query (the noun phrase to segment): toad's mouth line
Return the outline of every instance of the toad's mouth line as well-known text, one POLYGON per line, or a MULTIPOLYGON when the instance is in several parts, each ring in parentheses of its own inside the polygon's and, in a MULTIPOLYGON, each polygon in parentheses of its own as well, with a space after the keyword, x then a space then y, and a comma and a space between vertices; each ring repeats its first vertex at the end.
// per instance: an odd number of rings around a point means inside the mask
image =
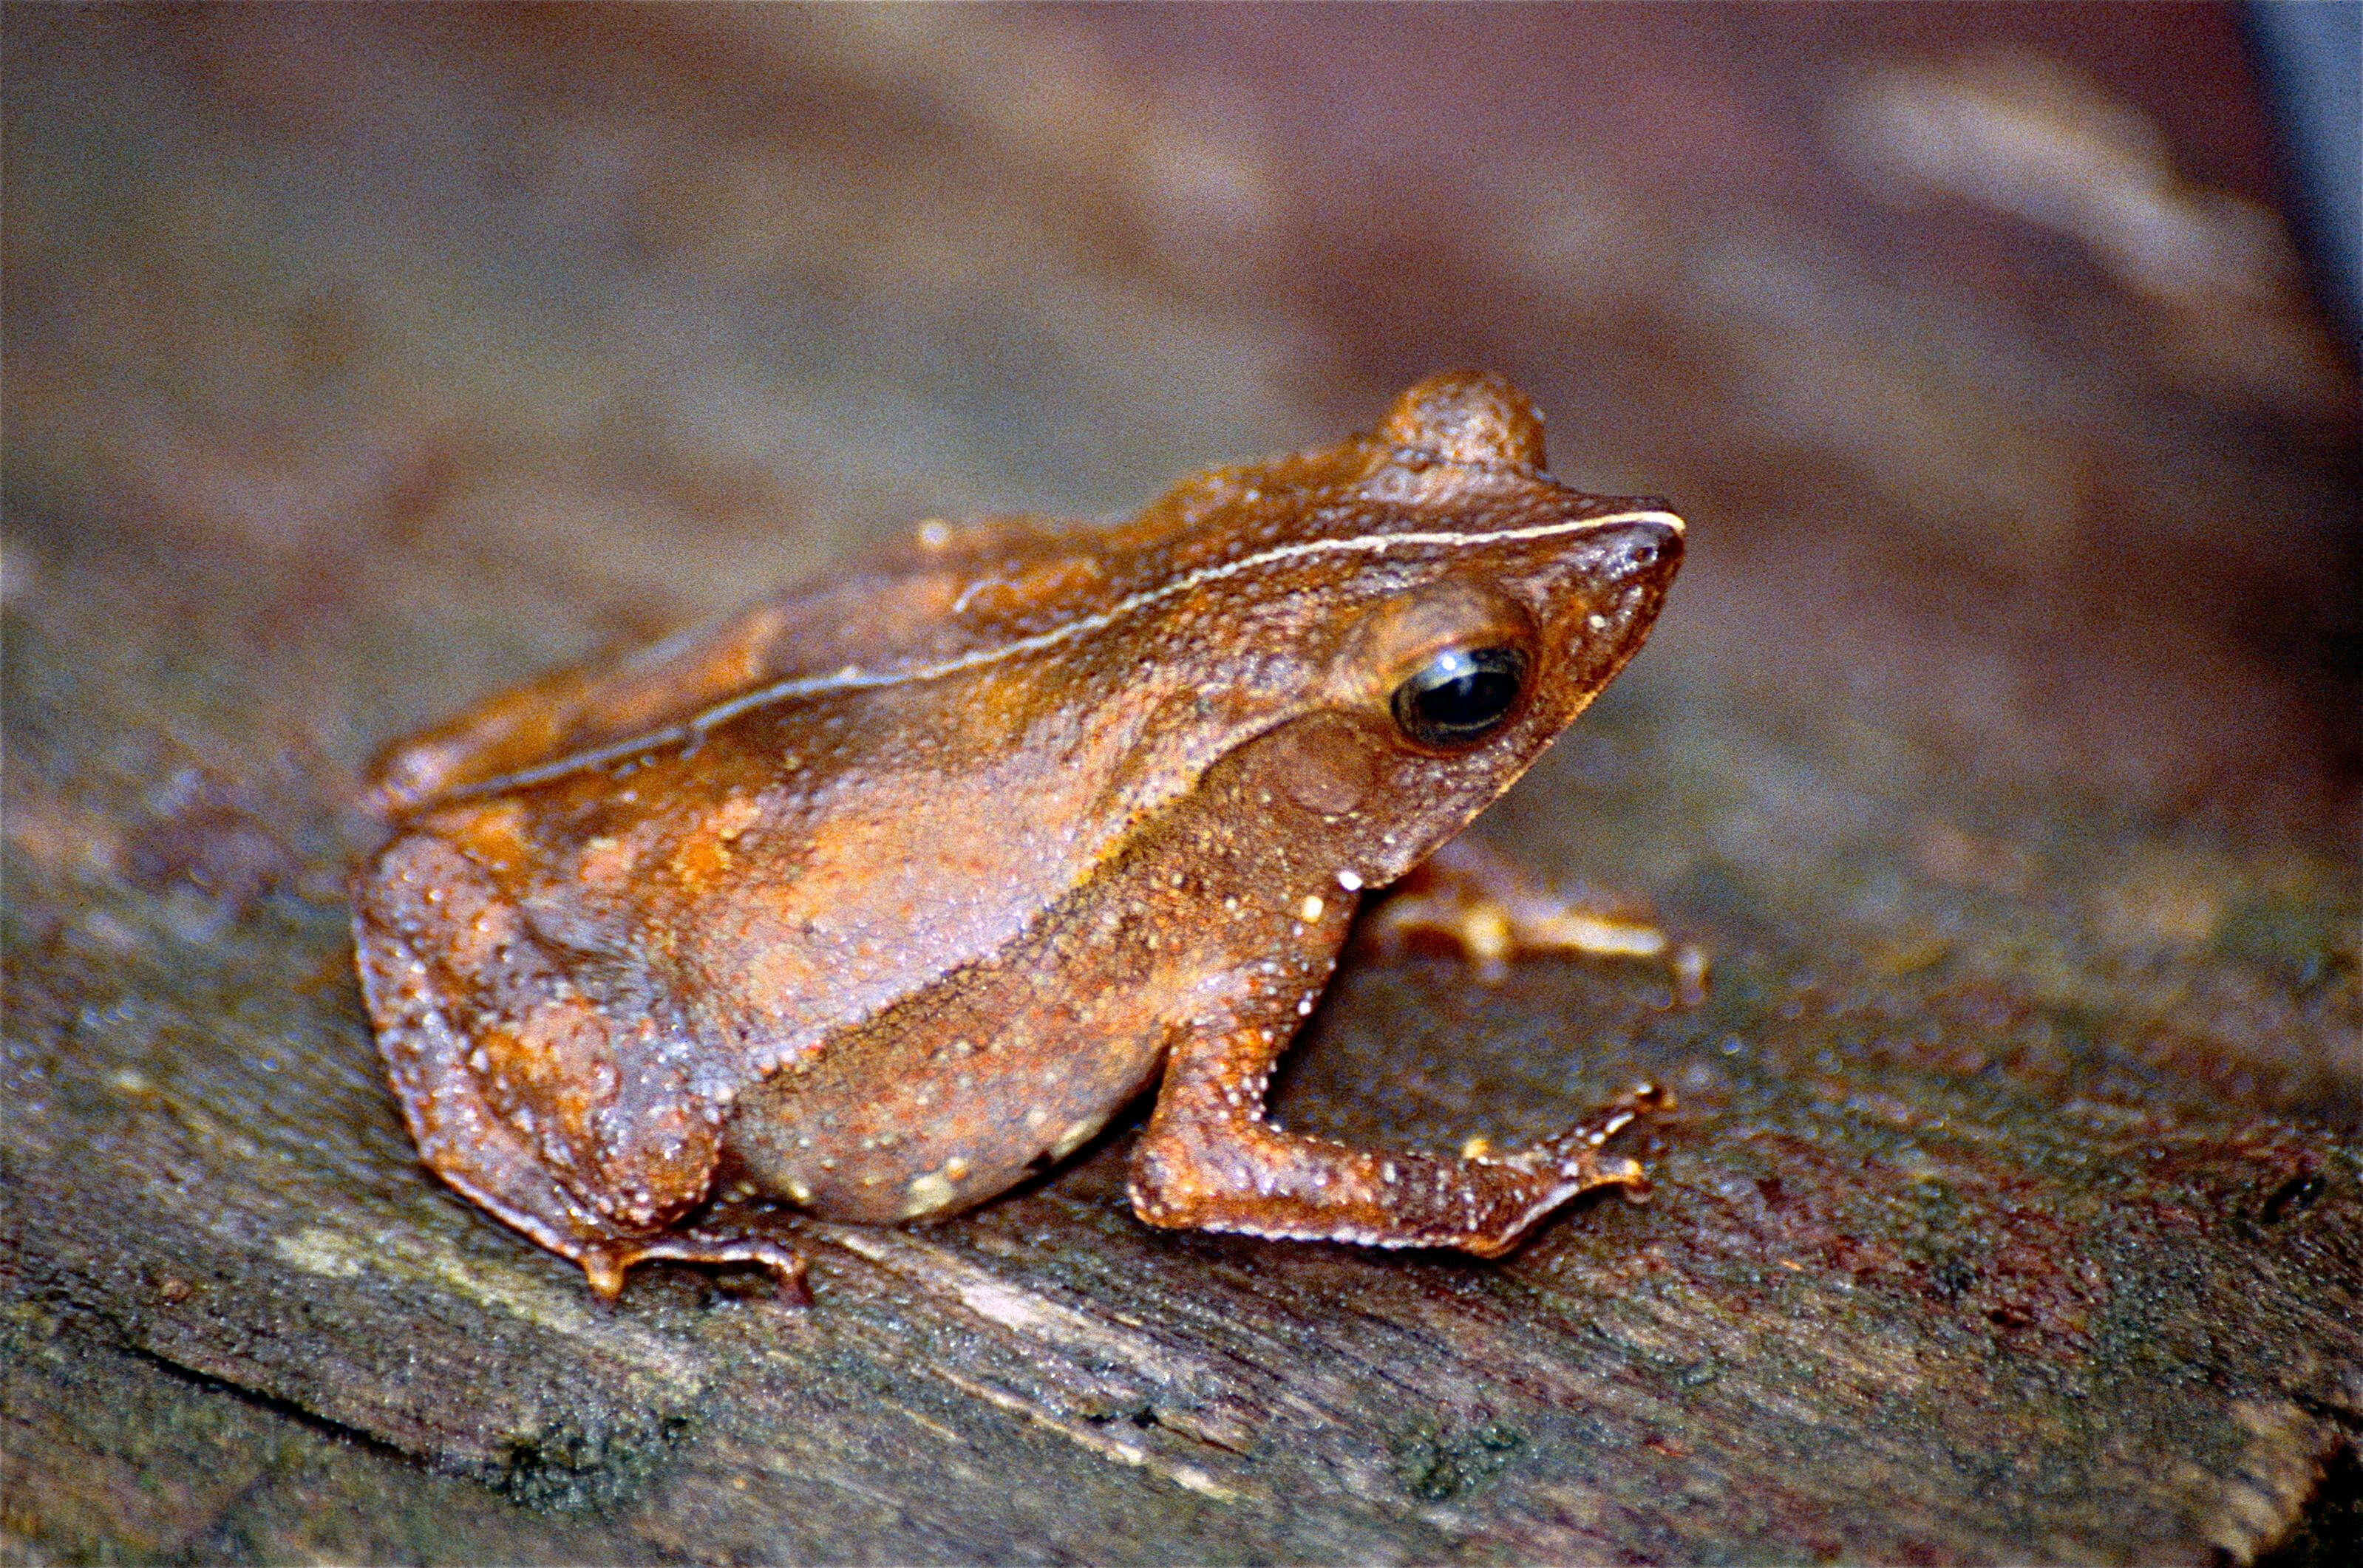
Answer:
POLYGON ((1599 532, 1637 524, 1656 524, 1681 536, 1685 525, 1676 513, 1659 509, 1641 509, 1523 527, 1470 533, 1420 531, 1300 541, 1190 571, 1136 592, 1104 609, 1033 635, 923 666, 870 671, 850 666, 827 675, 789 677, 715 705, 682 723, 451 790, 432 799, 437 803, 483 797, 534 786, 674 745, 693 746, 713 730, 749 712, 804 697, 923 683, 1052 648, 1106 628, 1156 603, 1268 566, 1326 554, 1358 552, 1379 555, 1398 548, 1466 548, 1515 544, 1550 537, 1599 532))

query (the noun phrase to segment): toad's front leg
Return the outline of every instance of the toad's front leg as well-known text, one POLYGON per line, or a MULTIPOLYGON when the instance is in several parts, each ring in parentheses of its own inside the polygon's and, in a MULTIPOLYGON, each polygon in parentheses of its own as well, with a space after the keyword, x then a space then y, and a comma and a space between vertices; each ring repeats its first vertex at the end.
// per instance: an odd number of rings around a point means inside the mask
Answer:
POLYGON ((1134 1152, 1130 1194, 1137 1215, 1153 1225, 1393 1247, 1449 1247, 1489 1257, 1505 1253, 1540 1218, 1581 1191, 1614 1185, 1637 1198, 1648 1185, 1637 1161, 1603 1152, 1603 1143, 1643 1112, 1671 1108, 1671 1096, 1647 1083, 1592 1118, 1543 1143, 1506 1154, 1450 1157, 1366 1151, 1273 1127, 1265 1118, 1264 1102, 1270 1070, 1290 1031, 1257 1021, 1224 1023, 1176 1042, 1170 1049, 1153 1117, 1134 1152))
POLYGON ((1437 944, 1459 951, 1481 984, 1497 984, 1508 976, 1513 959, 1550 955, 1661 962, 1670 974, 1676 1005, 1694 1008, 1705 999, 1708 963, 1701 948, 1672 940, 1644 907, 1588 889, 1559 888, 1479 841, 1464 836, 1446 842, 1429 859, 1390 888, 1357 930, 1356 940, 1363 951, 1387 956, 1416 945, 1437 944))

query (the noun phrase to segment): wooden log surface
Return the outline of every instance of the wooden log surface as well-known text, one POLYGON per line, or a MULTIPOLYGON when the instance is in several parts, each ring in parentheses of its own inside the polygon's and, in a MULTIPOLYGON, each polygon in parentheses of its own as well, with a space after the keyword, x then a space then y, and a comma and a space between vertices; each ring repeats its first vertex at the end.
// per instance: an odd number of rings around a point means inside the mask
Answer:
POLYGON ((2295 270, 2229 12, 2203 6, 1998 13, 1383 13, 11 12, 7 43, 5 1287, 0 1534, 11 1559, 1421 1560, 2336 1561, 2354 1547, 2363 1367, 2363 1006, 2357 1001, 2354 682, 2355 377, 2295 270), (1683 1105, 1647 1134, 1653 1201, 1581 1205, 1502 1264, 1148 1231, 1122 1198, 1130 1121, 1033 1186, 939 1226, 807 1227, 816 1304, 798 1310, 734 1272, 645 1267, 615 1307, 415 1165, 353 987, 343 869, 366 838, 350 780, 373 745, 540 667, 698 617, 934 512, 1118 509, 1191 465, 1333 437, 1422 370, 1460 361, 1502 369, 1545 403, 1557 470, 1591 489, 1664 491, 1692 518, 1692 559, 1652 648, 1481 830, 1538 868, 1648 893, 1717 963, 1707 1004, 1680 1011, 1647 973, 1547 963, 1488 988, 1440 959, 1350 966, 1316 1015, 1277 1094, 1290 1125, 1431 1149, 1538 1133, 1640 1076, 1672 1083, 1683 1105))

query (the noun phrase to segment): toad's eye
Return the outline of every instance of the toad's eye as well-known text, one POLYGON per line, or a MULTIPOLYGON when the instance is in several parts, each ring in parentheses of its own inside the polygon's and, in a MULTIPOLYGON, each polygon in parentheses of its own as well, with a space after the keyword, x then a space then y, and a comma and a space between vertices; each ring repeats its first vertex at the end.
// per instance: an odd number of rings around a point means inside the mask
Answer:
POLYGON ((1500 726, 1516 706, 1527 671, 1527 656, 1516 647, 1498 646, 1444 649, 1394 690, 1390 706, 1398 727, 1415 743, 1439 749, 1459 749, 1472 745, 1500 726))

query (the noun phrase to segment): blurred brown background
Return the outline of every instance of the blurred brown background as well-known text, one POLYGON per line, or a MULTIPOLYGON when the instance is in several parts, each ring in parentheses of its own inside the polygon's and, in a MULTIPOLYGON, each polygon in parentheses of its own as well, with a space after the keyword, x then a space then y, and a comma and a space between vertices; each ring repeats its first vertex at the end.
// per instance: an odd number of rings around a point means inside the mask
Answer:
POLYGON ((2214 5, 2033 6, 400 7, 7 8, 5 547, 11 1375, 5 1537, 25 1561, 118 1554, 873 1557, 2247 1557, 2352 1542, 2362 1384, 2351 1327, 2362 1261, 2363 1005, 2357 1003, 2357 381, 2291 237, 2286 167, 2236 9, 2214 5), (1664 1014, 1642 980, 1569 972, 1477 998, 1450 966, 1410 966, 1342 985, 1281 1099, 1290 1118, 1370 1139, 1533 1131, 1636 1066, 1686 1086, 1652 1209, 1581 1213, 1501 1270, 1142 1234, 1120 1210, 1121 1134, 1046 1187, 928 1232, 819 1237, 821 1307, 793 1325, 684 1271, 658 1271, 605 1318, 552 1264, 425 1183, 377 1077, 340 934, 351 770, 379 744, 542 667, 722 611, 932 513, 1121 513, 1189 468, 1334 438, 1440 365, 1502 370, 1547 409, 1555 471, 1589 490, 1665 494, 1692 520, 1690 565, 1647 653, 1482 828, 1531 863, 1647 892, 1715 952, 1722 978, 1705 1016, 1664 1014), (1833 1403, 1842 1345, 1894 1342, 1869 1403, 1833 1403), (1690 1283, 1620 1339, 1644 1254, 1690 1283), (961 1308, 980 1284, 1041 1294, 1028 1329, 961 1308), (1161 1345, 1107 1372, 1119 1321, 1161 1345))

